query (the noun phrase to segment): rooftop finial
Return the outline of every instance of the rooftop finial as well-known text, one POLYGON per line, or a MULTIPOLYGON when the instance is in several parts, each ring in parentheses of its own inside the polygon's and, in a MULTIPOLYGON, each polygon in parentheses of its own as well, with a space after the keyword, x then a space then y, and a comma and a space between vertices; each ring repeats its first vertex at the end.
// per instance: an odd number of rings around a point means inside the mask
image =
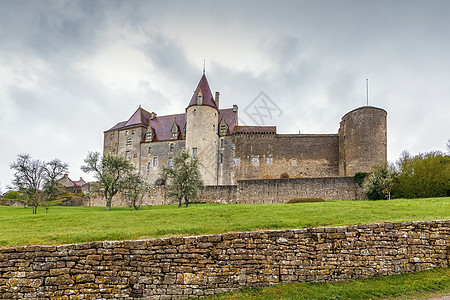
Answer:
POLYGON ((203 71, 203 75, 205 75, 205 58, 204 60, 203 71))

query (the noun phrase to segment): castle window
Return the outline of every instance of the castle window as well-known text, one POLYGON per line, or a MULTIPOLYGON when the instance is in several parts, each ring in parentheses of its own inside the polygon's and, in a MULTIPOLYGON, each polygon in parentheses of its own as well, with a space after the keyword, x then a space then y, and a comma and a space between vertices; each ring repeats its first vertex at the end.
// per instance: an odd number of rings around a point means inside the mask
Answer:
POLYGON ((148 131, 147 133, 146 131, 145 141, 147 142, 152 141, 153 137, 153 133, 152 131, 148 131))
POLYGON ((151 162, 148 162, 147 166, 147 170, 148 172, 151 168, 151 162))
POLYGON ((235 163, 238 164, 240 163, 240 158, 238 157, 236 158, 235 159, 235 163))
POLYGON ((132 156, 135 158, 137 158, 137 154, 136 153, 132 156))
POLYGON ((125 157, 128 161, 129 160, 131 156, 131 152, 130 151, 126 151, 125 153, 125 157))
POLYGON ((259 164, 259 157, 253 157, 253 165, 256 166, 259 164))
POLYGON ((272 163, 272 158, 273 157, 269 156, 267 162, 268 165, 271 165, 272 163))
POLYGON ((293 159, 291 160, 291 164, 294 168, 295 167, 297 166, 297 159, 293 159))
POLYGON ((221 139, 220 143, 220 147, 223 148, 224 148, 224 139, 221 139))
POLYGON ((128 131, 127 132, 126 130, 125 135, 128 135, 128 131))
POLYGON ((198 148, 193 147, 195 148, 191 149, 193 150, 192 153, 193 160, 197 160, 198 158, 198 148))
POLYGON ((149 155, 151 152, 151 147, 148 147, 147 152, 149 155))
POLYGON ((169 151, 172 152, 174 151, 174 145, 172 142, 169 147, 169 151))
POLYGON ((153 167, 155 167, 155 169, 158 165, 158 157, 153 157, 153 167))
POLYGON ((176 139, 177 138, 178 132, 172 132, 172 139, 176 139))
POLYGON ((128 138, 126 142, 126 144, 127 146, 132 144, 131 138, 128 138))
POLYGON ((213 131, 215 131, 215 125, 213 125, 213 131))
POLYGON ((202 90, 200 90, 197 96, 197 103, 198 105, 202 105, 203 99, 203 95, 201 91, 202 90))
POLYGON ((222 164, 224 162, 224 158, 222 153, 220 153, 220 163, 222 164))
POLYGON ((174 166, 173 158, 169 158, 168 161, 168 165, 172 167, 174 166))

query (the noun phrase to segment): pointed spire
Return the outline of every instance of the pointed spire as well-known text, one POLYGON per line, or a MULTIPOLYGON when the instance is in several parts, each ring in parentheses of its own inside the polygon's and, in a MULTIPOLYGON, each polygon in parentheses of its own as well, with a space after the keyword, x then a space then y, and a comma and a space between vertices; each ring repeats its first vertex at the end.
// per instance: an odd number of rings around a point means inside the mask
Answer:
POLYGON ((205 60, 204 58, 203 72, 203 76, 205 76, 205 60))
POLYGON ((196 88, 189 104, 188 107, 195 105, 205 105, 213 107, 217 109, 218 109, 213 97, 212 93, 207 80, 205 74, 203 74, 198 84, 197 88, 196 88), (199 93, 202 97, 202 100, 200 104, 198 100, 199 93))

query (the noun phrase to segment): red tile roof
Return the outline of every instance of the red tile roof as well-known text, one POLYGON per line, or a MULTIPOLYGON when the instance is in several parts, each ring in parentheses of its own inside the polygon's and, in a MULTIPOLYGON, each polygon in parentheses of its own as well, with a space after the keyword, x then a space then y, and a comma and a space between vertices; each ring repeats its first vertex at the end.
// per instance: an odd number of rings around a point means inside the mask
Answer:
MULTIPOLYGON (((161 116, 154 115, 153 119, 151 119, 151 115, 152 114, 141 108, 137 110, 128 121, 120 122, 106 132, 133 126, 143 126, 147 127, 150 126, 153 128, 155 135, 153 141, 166 141, 171 140, 172 134, 171 129, 174 122, 177 124, 180 132, 178 139, 185 139, 184 133, 185 129, 185 123, 186 121, 184 113, 180 114, 161 116)), ((219 111, 218 124, 223 116, 229 128, 229 133, 232 133, 237 123, 237 112, 231 108, 229 109, 223 109, 219 111)))
POLYGON ((207 105, 213 107, 217 109, 217 106, 215 102, 211 91, 207 80, 205 75, 203 74, 194 93, 188 106, 189 107, 195 105, 197 105, 197 96, 200 90, 201 90, 203 97, 203 105, 207 105))
POLYGON ((177 124, 180 132, 178 139, 184 139, 185 114, 175 114, 177 115, 157 116, 152 119, 154 120, 149 120, 149 125, 153 128, 155 135, 153 141, 166 141, 171 139, 172 135, 171 129, 174 122, 177 124))
POLYGON ((148 126, 148 121, 151 115, 152 114, 140 107, 136 110, 136 111, 130 118, 126 123, 125 126, 143 125, 148 126))
POLYGON ((223 109, 219 110, 219 116, 218 123, 219 121, 219 124, 223 116, 225 119, 225 121, 229 128, 227 134, 229 134, 233 132, 237 124, 237 112, 231 108, 229 109, 223 109))

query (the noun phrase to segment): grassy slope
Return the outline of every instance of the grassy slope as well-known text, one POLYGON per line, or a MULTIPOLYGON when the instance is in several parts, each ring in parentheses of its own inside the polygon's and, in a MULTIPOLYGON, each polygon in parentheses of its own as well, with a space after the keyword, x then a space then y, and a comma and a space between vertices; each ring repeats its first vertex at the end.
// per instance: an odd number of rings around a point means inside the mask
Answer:
POLYGON ((230 300, 243 299, 251 299, 255 300, 270 299, 306 299, 310 300, 319 299, 421 299, 450 295, 450 268, 438 269, 423 272, 360 280, 356 280, 344 282, 324 283, 301 283, 281 284, 265 288, 247 289, 237 293, 225 294, 211 297, 210 299, 230 300))
POLYGON ((130 211, 125 207, 114 207, 109 211, 102 207, 52 207, 47 216, 44 209, 38 208, 38 215, 32 215, 31 210, 20 207, 12 207, 0 206, 0 246, 35 244, 56 244, 73 243, 102 240, 133 239, 174 235, 191 235, 264 229, 295 228, 360 224, 389 221, 400 221, 446 219, 450 218, 450 198, 441 198, 406 200, 402 199, 387 201, 330 201, 318 203, 246 205, 242 204, 200 204, 180 209, 173 206, 161 206, 145 207, 138 211, 130 211))

